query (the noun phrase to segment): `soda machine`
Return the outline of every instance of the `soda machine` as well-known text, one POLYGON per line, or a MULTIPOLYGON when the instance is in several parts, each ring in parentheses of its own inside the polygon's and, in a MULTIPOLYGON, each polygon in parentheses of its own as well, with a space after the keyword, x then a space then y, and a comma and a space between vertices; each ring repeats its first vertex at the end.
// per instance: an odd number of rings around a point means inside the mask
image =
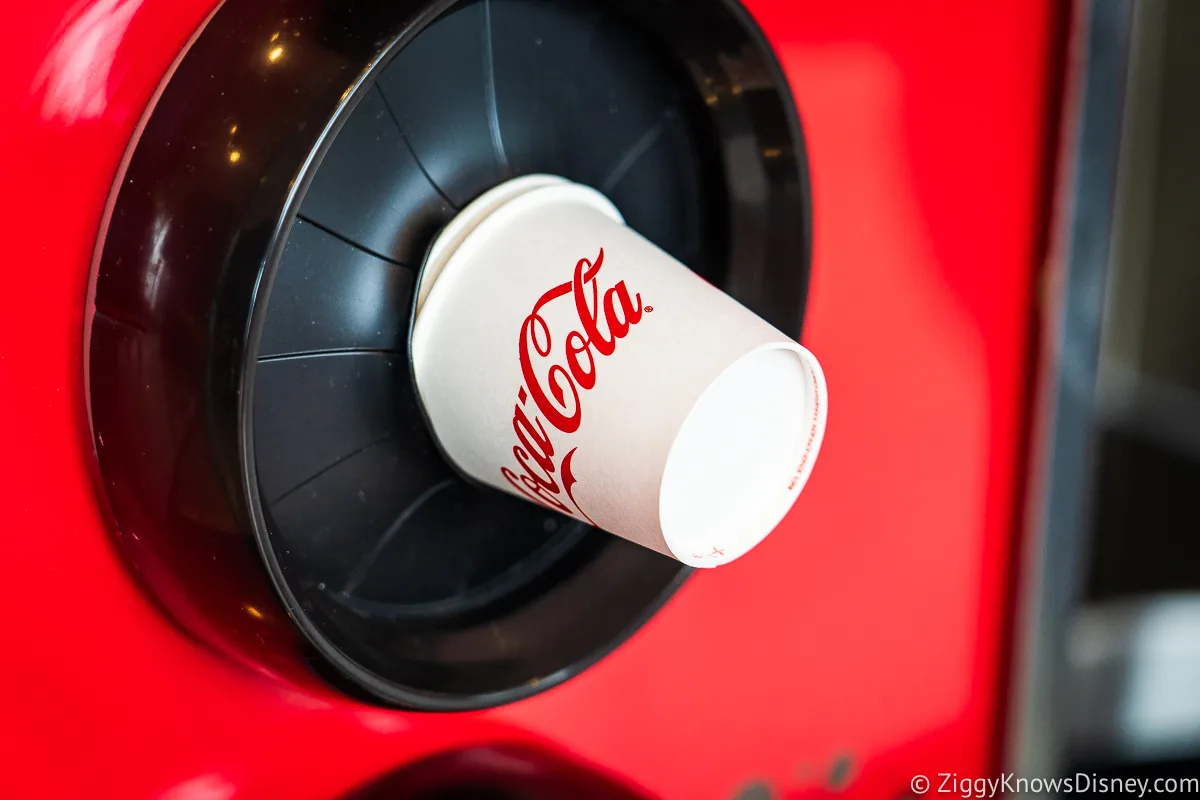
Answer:
POLYGON ((1091 31, 1089 17, 1053 3, 721 0, 260 0, 54 0, 8 8, 0 37, 0 155, 9 282, 0 304, 5 472, 0 491, 10 568, 0 587, 8 645, 0 677, 0 793, 13 797, 220 798, 456 797, 781 798, 910 796, 918 776, 995 774, 1006 756, 1022 530, 1043 289, 1071 33, 1091 31), (696 571, 661 554, 463 479, 442 454, 415 399, 408 350, 417 272, 435 235, 480 194, 514 177, 555 174, 604 192, 632 229, 822 358, 832 399, 822 456, 796 506, 761 547, 725 567, 696 571))

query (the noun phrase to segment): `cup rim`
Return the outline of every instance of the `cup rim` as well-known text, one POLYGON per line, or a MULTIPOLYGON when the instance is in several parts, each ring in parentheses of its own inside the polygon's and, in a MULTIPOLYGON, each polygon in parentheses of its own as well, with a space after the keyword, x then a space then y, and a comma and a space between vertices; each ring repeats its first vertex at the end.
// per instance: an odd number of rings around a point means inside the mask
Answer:
POLYGON ((476 198, 456 214, 442 229, 430 244, 414 289, 416 315, 420 313, 429 292, 456 251, 472 234, 478 225, 491 214, 520 195, 545 187, 567 183, 566 178, 546 173, 536 173, 511 179, 493 187, 476 198))
MULTIPOLYGON (((496 205, 488 197, 495 191, 502 197, 508 192, 497 192, 507 187, 511 193, 511 183, 532 178, 548 179, 557 177, 539 175, 513 179, 482 195, 467 208, 480 203, 470 219, 450 233, 445 245, 439 248, 439 243, 452 226, 447 227, 431 246, 423 275, 433 269, 433 281, 426 290, 424 302, 414 301, 415 316, 412 324, 411 357, 414 367, 421 358, 425 337, 421 332, 429 329, 430 322, 449 301, 450 297, 466 274, 462 268, 495 231, 513 223, 514 217, 549 204, 574 202, 589 207, 622 226, 626 225, 623 217, 612 202, 595 189, 559 177, 556 182, 545 182, 509 196, 496 205)), ((423 276, 417 288, 417 297, 426 286, 423 276)))

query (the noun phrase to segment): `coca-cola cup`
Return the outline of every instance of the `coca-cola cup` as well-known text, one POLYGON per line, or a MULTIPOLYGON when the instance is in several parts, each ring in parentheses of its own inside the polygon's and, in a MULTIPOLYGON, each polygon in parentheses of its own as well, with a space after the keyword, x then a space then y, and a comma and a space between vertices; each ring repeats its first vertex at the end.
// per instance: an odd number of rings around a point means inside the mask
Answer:
POLYGON ((416 388, 433 431, 446 456, 467 476, 697 567, 716 567, 740 557, 764 539, 789 511, 811 473, 826 428, 827 392, 821 367, 811 353, 627 227, 617 209, 599 192, 557 177, 538 175, 511 180, 487 193, 463 210, 435 241, 420 277, 411 347, 416 388))

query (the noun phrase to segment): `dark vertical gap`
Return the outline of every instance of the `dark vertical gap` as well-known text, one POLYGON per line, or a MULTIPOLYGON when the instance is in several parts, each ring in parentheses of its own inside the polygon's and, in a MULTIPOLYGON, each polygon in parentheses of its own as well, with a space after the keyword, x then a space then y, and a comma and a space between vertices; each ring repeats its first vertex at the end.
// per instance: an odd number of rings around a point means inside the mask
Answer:
POLYGON ((1039 174, 1043 176, 1039 200, 1034 212, 1039 221, 1032 256, 1035 271, 1031 287, 1033 296, 1026 325, 1024 355, 1025 374, 1019 401, 1021 410, 1017 428, 1021 433, 1015 461, 1020 471, 1014 490, 1014 515, 1007 554, 1007 565, 1002 607, 1008 611, 1001 624, 997 686, 1002 689, 993 694, 994 714, 998 728, 988 755, 995 775, 1007 762, 1008 735, 1014 710, 1009 701, 1016 668, 1021 569, 1026 553, 1027 535, 1025 510, 1033 489, 1029 467, 1034 450, 1034 424, 1038 392, 1036 377, 1039 367, 1045 307, 1043 288, 1053 235, 1056 192, 1066 164, 1060 159, 1067 85, 1067 70, 1072 9, 1072 3, 1056 3, 1049 6, 1047 81, 1044 103, 1045 116, 1041 139, 1039 174))
POLYGON ((1200 461, 1193 446, 1200 403, 1200 329, 1196 313, 1200 305, 1200 285, 1195 278, 1195 254, 1200 244, 1195 187, 1200 178, 1200 115, 1192 99, 1200 72, 1200 54, 1193 45, 1200 26, 1200 5, 1174 0, 1163 5, 1162 39, 1153 56, 1161 58, 1157 106, 1151 118, 1153 160, 1143 171, 1154 176, 1149 203, 1153 211, 1143 256, 1121 267, 1137 274, 1145 290, 1139 296, 1115 295, 1110 300, 1115 308, 1138 308, 1140 347, 1132 356, 1133 400, 1103 422, 1097 449, 1098 478, 1093 500, 1096 510, 1088 530, 1092 545, 1086 568, 1083 601, 1088 604, 1160 594, 1200 591, 1200 537, 1200 514, 1194 497, 1200 485, 1200 461))

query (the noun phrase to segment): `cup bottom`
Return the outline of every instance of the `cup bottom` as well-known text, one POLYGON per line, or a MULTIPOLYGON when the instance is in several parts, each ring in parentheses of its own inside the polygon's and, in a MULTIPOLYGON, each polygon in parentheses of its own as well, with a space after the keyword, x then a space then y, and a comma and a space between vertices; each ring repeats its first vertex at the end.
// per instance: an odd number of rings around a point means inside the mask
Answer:
POLYGON ((676 558, 695 567, 715 567, 732 561, 756 546, 774 529, 790 509, 802 489, 823 429, 820 380, 799 349, 775 344, 752 351, 726 368, 701 396, 682 424, 668 455, 660 489, 660 518, 664 539, 676 558))

